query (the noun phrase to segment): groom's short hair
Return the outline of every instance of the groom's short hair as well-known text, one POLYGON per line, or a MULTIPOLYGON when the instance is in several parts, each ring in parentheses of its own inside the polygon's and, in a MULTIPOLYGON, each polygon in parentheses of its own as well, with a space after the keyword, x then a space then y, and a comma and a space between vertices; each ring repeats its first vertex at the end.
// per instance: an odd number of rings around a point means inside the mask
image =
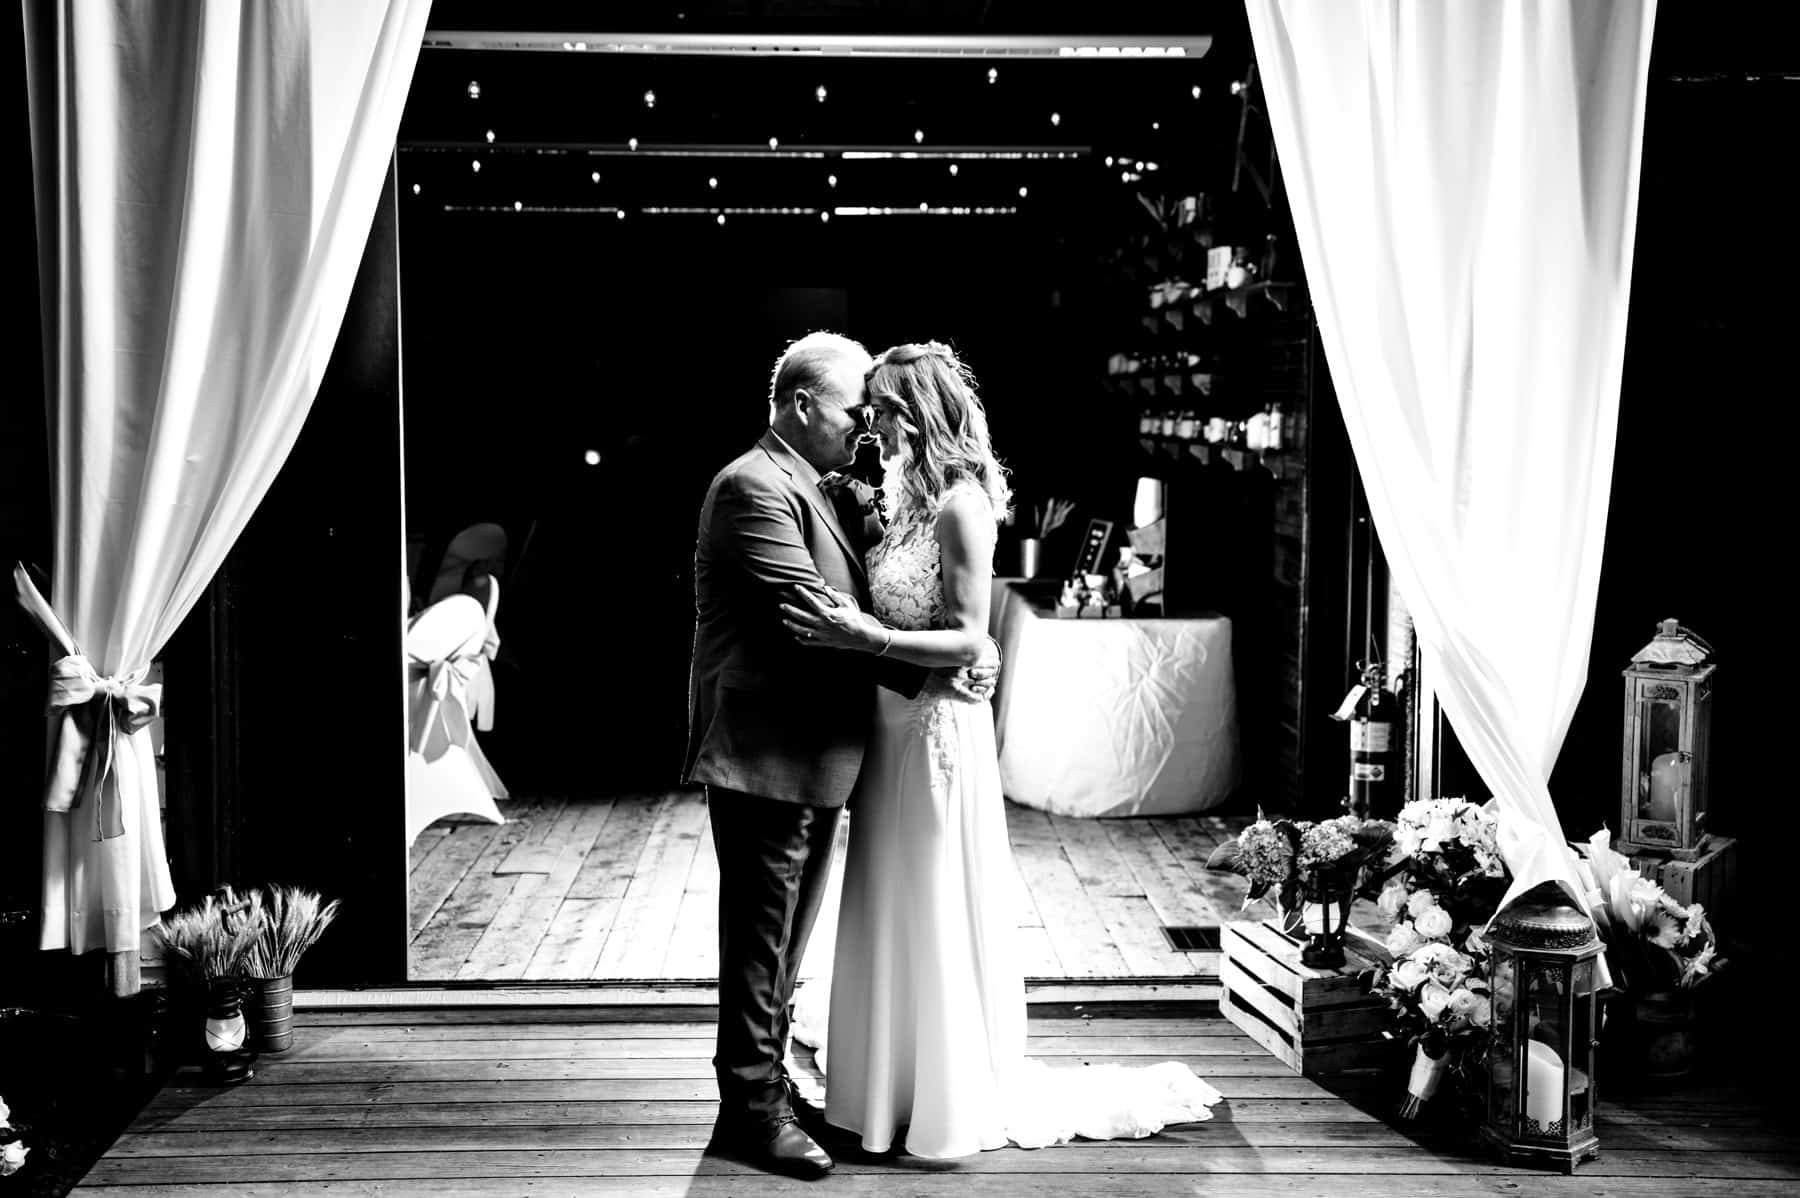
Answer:
POLYGON ((769 397, 772 406, 777 407, 791 399, 794 392, 802 388, 817 390, 825 384, 827 374, 836 361, 846 357, 872 361, 867 349, 857 341, 834 332, 814 331, 791 342, 780 357, 772 373, 769 397))

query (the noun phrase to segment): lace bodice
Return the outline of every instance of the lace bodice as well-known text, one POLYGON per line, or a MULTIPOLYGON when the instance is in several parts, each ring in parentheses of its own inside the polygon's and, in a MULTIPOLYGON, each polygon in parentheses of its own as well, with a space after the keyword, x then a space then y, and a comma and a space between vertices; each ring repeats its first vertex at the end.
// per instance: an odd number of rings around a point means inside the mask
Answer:
POLYGON ((937 515, 949 497, 967 489, 987 500, 984 491, 973 481, 956 484, 936 506, 905 504, 899 508, 881 540, 869 552, 866 563, 874 614, 887 626, 910 631, 946 628, 946 608, 942 582, 940 548, 936 535, 937 515))

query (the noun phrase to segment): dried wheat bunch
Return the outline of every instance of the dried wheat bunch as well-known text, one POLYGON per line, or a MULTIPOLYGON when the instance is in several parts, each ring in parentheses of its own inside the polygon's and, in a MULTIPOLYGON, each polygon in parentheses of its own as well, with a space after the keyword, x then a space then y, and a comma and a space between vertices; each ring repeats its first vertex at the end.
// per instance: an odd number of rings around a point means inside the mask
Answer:
POLYGON ((338 913, 339 900, 323 903, 318 894, 294 886, 268 888, 262 899, 260 927, 248 954, 246 969, 249 975, 258 978, 273 978, 292 974, 302 955, 316 943, 338 913))

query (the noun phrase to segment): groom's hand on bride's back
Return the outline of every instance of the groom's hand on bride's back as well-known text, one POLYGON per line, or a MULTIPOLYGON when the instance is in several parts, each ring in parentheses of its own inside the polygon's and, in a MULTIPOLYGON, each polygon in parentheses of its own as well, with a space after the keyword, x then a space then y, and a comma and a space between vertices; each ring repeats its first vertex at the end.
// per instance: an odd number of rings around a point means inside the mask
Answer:
POLYGON ((997 642, 990 636, 980 656, 972 665, 944 671, 949 674, 952 690, 973 701, 983 701, 991 698, 996 686, 1001 658, 997 642))

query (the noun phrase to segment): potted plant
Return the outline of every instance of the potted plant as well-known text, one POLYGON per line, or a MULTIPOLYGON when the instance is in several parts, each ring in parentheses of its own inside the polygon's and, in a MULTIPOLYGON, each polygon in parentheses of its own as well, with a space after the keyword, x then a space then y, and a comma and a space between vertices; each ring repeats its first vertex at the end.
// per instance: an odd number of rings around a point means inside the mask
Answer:
POLYGON ((1020 572, 1023 577, 1032 578, 1037 576, 1041 567, 1041 551, 1043 542, 1056 530, 1061 527, 1073 510, 1073 501, 1050 498, 1035 507, 1032 534, 1021 539, 1020 546, 1021 561, 1020 572))
POLYGON ((1342 940, 1351 902, 1369 867, 1384 860, 1393 838, 1393 826, 1385 821, 1345 816, 1318 822, 1260 818, 1210 854, 1206 867, 1239 874, 1250 883, 1244 905, 1272 898, 1284 931, 1291 933, 1305 921, 1307 944, 1302 963, 1328 969, 1343 965, 1342 940))
POLYGON ((338 913, 339 900, 323 903, 319 894, 292 886, 269 887, 261 897, 261 919, 244 961, 245 974, 254 983, 252 1013, 259 1045, 267 1052, 284 1052, 292 1045, 292 1001, 293 975, 302 956, 318 941, 338 913))

